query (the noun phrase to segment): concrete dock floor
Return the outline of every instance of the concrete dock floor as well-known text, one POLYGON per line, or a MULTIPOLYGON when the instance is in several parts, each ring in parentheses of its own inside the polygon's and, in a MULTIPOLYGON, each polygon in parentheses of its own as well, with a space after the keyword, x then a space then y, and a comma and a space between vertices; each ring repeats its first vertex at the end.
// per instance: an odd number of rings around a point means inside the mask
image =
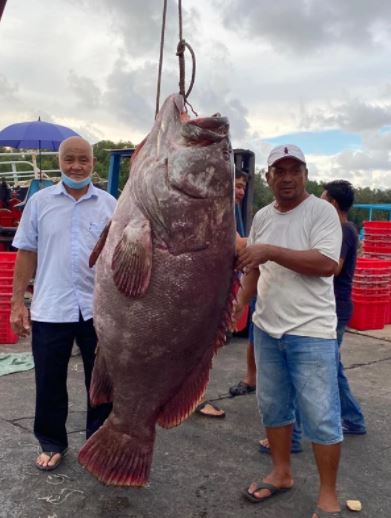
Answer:
MULTIPOLYGON (((292 456, 296 487, 289 492, 262 504, 253 505, 243 500, 240 493, 252 481, 267 473, 271 465, 270 457, 258 453, 257 440, 265 435, 256 406, 255 395, 227 398, 228 388, 240 380, 244 372, 246 339, 234 338, 216 357, 208 391, 209 398, 220 398, 219 405, 226 410, 226 418, 222 420, 193 415, 181 426, 172 430, 158 430, 150 487, 143 489, 129 489, 104 486, 82 469, 77 460, 77 453, 84 440, 85 398, 81 357, 76 355, 71 358, 69 374, 70 412, 68 422, 70 450, 62 465, 54 472, 40 472, 33 466, 38 447, 32 433, 34 406, 34 370, 0 377, 0 517, 5 518, 65 518, 82 516, 86 518, 249 518, 253 517, 276 518, 310 518, 315 505, 318 482, 310 445, 305 440, 303 453, 292 456)), ((343 347, 343 357, 352 388, 362 405, 367 421, 368 434, 364 436, 349 436, 345 438, 339 477, 339 494, 342 507, 347 499, 360 499, 364 509, 355 515, 365 518, 391 518, 391 332, 389 327, 379 337, 371 333, 347 333, 343 347)), ((0 346, 0 352, 14 352, 30 350, 26 340, 11 346, 0 346)), ((344 507, 343 516, 354 516, 344 507)))

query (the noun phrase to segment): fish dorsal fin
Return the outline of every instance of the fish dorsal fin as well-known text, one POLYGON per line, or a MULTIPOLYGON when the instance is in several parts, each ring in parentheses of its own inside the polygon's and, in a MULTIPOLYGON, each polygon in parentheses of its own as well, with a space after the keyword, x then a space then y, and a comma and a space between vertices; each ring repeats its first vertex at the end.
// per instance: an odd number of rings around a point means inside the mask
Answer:
POLYGON ((149 221, 144 216, 139 216, 135 219, 130 221, 124 230, 121 238, 114 251, 112 262, 113 278, 115 284, 120 292, 129 297, 138 297, 144 295, 148 288, 150 280, 152 264, 152 248, 151 229, 149 221))
POLYGON ((89 260, 89 267, 92 268, 95 264, 98 258, 104 247, 109 231, 111 224, 111 219, 106 225, 101 234, 92 252, 91 253, 89 260))

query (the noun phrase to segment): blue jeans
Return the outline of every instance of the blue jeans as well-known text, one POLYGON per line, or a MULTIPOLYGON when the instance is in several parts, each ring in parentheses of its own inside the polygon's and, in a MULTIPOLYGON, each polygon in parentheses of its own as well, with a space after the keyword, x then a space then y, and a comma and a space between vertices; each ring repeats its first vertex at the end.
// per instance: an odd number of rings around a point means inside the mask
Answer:
MULTIPOLYGON (((342 363, 340 350, 343 340, 343 336, 346 328, 346 324, 338 324, 336 331, 337 331, 338 355, 339 360, 338 367, 338 383, 340 398, 342 424, 353 430, 363 431, 366 429, 365 420, 359 403, 354 396, 351 391, 348 380, 345 374, 344 368, 342 363)), ((293 429, 292 438, 292 446, 299 446, 301 441, 301 425, 299 412, 296 409, 296 421, 293 429)))
POLYGON ((297 405, 305 435, 313 442, 319 444, 335 444, 342 441, 341 413, 337 379, 337 362, 338 350, 336 340, 292 335, 285 335, 278 339, 272 337, 254 325, 254 351, 257 368, 257 394, 258 404, 263 416, 263 424, 269 428, 286 426, 295 422, 297 405))

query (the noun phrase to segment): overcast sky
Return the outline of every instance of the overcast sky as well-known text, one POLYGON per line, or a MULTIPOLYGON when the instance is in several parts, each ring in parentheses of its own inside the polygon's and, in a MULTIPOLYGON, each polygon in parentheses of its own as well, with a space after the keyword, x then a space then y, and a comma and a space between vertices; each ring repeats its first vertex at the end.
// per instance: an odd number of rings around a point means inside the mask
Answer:
MULTIPOLYGON (((318 180, 345 178, 357 185, 391 189, 391 0, 183 0, 184 38, 192 45, 197 57, 196 83, 189 100, 201 116, 219 112, 229 117, 233 146, 247 148, 255 151, 257 167, 264 167, 268 151, 277 143, 292 143, 300 145, 307 156, 311 178, 318 180)), ((154 115, 163 0, 42 0, 35 2, 8 0, 0 25, 0 130, 9 124, 38 118, 69 126, 93 143, 103 139, 140 141, 152 126, 154 115)), ((178 91, 178 69, 175 54, 178 37, 177 6, 175 0, 168 0, 168 8, 161 104, 167 94, 178 91)), ((190 62, 188 58, 187 72, 190 77, 190 62)))

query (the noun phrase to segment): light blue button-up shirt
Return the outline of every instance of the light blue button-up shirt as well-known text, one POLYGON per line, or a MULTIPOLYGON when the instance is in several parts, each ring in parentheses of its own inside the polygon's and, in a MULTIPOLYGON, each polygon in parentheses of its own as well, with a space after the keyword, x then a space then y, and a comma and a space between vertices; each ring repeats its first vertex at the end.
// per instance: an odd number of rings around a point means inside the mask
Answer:
POLYGON ((92 318, 93 306, 94 270, 88 266, 89 257, 104 227, 112 215, 117 201, 107 192, 90 185, 88 191, 77 201, 67 193, 62 182, 54 186, 43 189, 32 196, 25 207, 22 218, 13 241, 13 246, 18 249, 37 252, 37 266, 31 310, 31 318, 36 321, 57 323, 78 322, 80 310, 84 320, 92 318))

